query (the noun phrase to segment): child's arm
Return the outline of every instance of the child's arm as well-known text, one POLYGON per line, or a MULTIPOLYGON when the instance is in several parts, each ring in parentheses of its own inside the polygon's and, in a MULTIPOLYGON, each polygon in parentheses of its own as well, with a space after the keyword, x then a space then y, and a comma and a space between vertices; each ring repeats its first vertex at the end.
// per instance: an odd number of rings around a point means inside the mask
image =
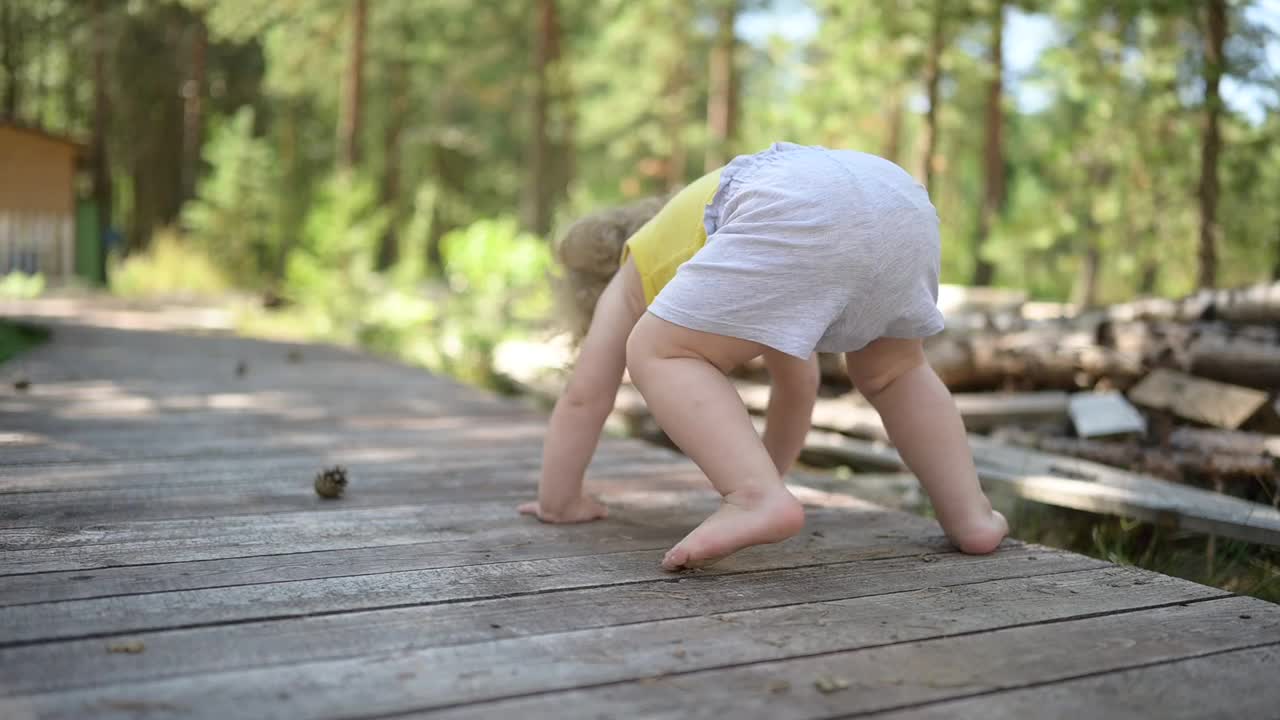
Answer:
POLYGON ((582 492, 585 471, 597 446, 604 423, 612 410, 625 366, 627 337, 645 309, 639 276, 629 260, 615 275, 598 300, 591 324, 565 391, 556 403, 544 445, 543 464, 537 501, 520 505, 520 512, 534 515, 546 522, 567 523, 591 521, 606 516, 605 507, 582 492))
POLYGON ((763 442, 780 475, 785 475, 796 461, 803 447, 805 438, 809 430, 820 377, 816 354, 804 361, 774 350, 767 350, 763 356, 772 383, 763 442))

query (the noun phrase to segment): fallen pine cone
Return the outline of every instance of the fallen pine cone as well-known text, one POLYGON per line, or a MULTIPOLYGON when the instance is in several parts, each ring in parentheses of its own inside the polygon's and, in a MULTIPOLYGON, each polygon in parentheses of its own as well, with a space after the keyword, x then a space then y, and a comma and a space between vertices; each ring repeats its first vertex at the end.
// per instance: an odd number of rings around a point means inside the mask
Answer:
POLYGON ((321 497, 335 499, 341 497, 348 482, 346 470, 340 466, 334 466, 319 473, 315 476, 314 485, 316 493, 321 497))

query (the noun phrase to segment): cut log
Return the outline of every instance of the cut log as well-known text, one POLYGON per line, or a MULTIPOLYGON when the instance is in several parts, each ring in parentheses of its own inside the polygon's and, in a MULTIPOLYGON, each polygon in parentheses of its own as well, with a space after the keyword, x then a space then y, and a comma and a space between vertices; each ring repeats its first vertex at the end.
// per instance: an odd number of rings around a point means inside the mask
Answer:
POLYGON ((1280 389, 1280 345, 1271 344, 1243 339, 1226 339, 1214 337, 1202 337, 1190 345, 1187 351, 1187 369, 1193 374, 1221 381, 1257 388, 1280 389))
POLYGON ((1142 472, 1174 481, 1182 481, 1191 475, 1224 479, 1265 480, 1274 488, 1278 465, 1276 459, 1259 454, 1249 455, 1232 454, 1195 449, 1181 450, 1169 450, 1143 447, 1134 442, 1110 442, 1039 435, 1015 429, 1003 429, 993 438, 1002 442, 1066 456, 1081 458, 1136 472, 1142 472))
POLYGON ((1064 329, 1059 323, 1007 335, 992 334, 972 335, 959 338, 944 336, 926 344, 926 357, 945 385, 954 390, 1027 389, 1075 390, 1093 387, 1103 379, 1112 387, 1125 389, 1142 377, 1144 367, 1140 356, 1096 345, 1093 331, 1064 329))
MULTIPOLYGON (((1063 457, 1037 451, 1004 446, 981 437, 970 436, 980 480, 989 491, 1003 491, 1029 501, 1097 513, 1130 517, 1172 528, 1178 528, 1280 547, 1280 511, 1265 505, 1117 469, 1084 460, 1063 457)), ((835 459, 856 468, 883 472, 907 469, 894 449, 883 444, 849 438, 835 433, 812 431, 806 439, 805 450, 820 458, 835 459)))
POLYGON ((1158 368, 1129 391, 1129 399, 1139 405, 1158 410, 1166 410, 1186 419, 1227 429, 1236 429, 1257 412, 1269 398, 1265 392, 1197 378, 1180 372, 1158 368))
POLYGON ((1078 393, 1070 397, 1069 412, 1077 434, 1084 438, 1114 435, 1146 433, 1146 420, 1120 393, 1109 392, 1107 393, 1078 393))
POLYGON ((1146 299, 1114 306, 1108 309, 1108 316, 1117 320, 1153 319, 1186 321, 1209 320, 1217 319, 1242 323, 1269 323, 1280 322, 1280 282, 1272 282, 1231 290, 1203 290, 1180 300, 1146 299))
MULTIPOLYGON (((1036 392, 1032 393, 957 393, 953 396, 967 429, 972 432, 984 432, 1000 426, 1015 424, 1045 429, 1066 428, 1068 396, 1060 392, 1036 392)), ((495 348, 493 362, 495 371, 525 391, 553 402, 562 390, 566 371, 572 362, 573 352, 571 339, 563 335, 546 342, 505 341, 495 348)), ((816 403, 812 422, 817 427, 835 430, 859 437, 883 439, 887 437, 877 412, 859 395, 854 393, 836 398, 821 398, 816 403)), ((770 390, 767 384, 738 380, 734 383, 748 409, 755 414, 763 414, 767 408, 770 390)), ((614 408, 630 415, 647 414, 643 400, 634 388, 624 382, 614 408)))
POLYGON ((1242 455, 1268 455, 1274 458, 1280 458, 1280 436, 1238 431, 1230 431, 1182 427, 1174 430, 1167 439, 1170 446, 1180 449, 1214 453, 1224 453, 1242 455))

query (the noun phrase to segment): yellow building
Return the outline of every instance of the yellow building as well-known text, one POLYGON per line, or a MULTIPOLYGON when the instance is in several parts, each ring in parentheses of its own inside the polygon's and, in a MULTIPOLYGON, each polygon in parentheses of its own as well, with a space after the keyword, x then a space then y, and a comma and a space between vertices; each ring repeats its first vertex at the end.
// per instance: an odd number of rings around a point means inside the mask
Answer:
POLYGON ((0 276, 15 271, 40 272, 50 279, 65 279, 74 274, 76 268, 75 193, 76 161, 85 148, 75 141, 36 130, 0 121, 0 276))

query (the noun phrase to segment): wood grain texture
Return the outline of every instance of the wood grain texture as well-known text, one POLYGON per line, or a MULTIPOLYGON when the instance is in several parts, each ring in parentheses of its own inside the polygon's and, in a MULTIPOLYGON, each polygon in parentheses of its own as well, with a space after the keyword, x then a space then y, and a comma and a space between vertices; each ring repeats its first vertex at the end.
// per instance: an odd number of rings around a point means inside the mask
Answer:
MULTIPOLYGON (((0 644, 276 617, 300 617, 312 614, 451 601, 656 580, 671 576, 660 568, 661 549, 526 560, 493 559, 487 563, 295 581, 120 596, 0 608, 0 644)), ((809 535, 774 546, 752 548, 723 562, 713 573, 749 572, 801 565, 822 565, 950 550, 945 541, 918 535, 915 542, 895 536, 880 541, 875 538, 878 528, 865 526, 819 538, 809 535)), ((465 538, 468 532, 460 526, 438 531, 441 537, 465 538)), ((663 545, 673 544, 684 532, 674 528, 663 545)), ((583 552, 589 552, 590 543, 583 543, 583 552)))
MULTIPOLYGON (((1169 578, 1146 582, 1143 573, 1127 569, 1081 565, 1079 557, 1058 555, 1031 560, 1024 552, 1002 556, 927 563, 917 557, 857 561, 841 564, 740 573, 689 575, 630 584, 565 590, 556 592, 303 618, 129 634, 122 638, 96 638, 0 649, 0 664, 10 669, 8 692, 31 692, 227 670, 254 665, 281 665, 436 647, 457 646, 619 626, 810 603, 843 603, 852 598, 868 598, 863 619, 844 618, 857 625, 859 641, 869 633, 902 639, 902 632, 916 637, 943 621, 935 620, 908 626, 892 613, 918 613, 959 618, 942 624, 950 631, 960 631, 966 609, 977 603, 991 606, 992 614, 979 622, 1056 617, 1061 613, 1097 612, 1221 596, 1220 591, 1169 578), (123 641, 143 642, 148 650, 139 656, 102 655, 104 646, 123 641), (70 671, 52 676, 38 669, 53 665, 70 671), (929 591, 918 590, 921 576, 928 578, 929 591), (188 652, 191 647, 205 648, 199 655, 188 652)), ((784 646, 774 637, 763 645, 784 646)), ((820 625, 830 635, 833 624, 820 625)))
POLYGON ((1032 717, 1048 720, 1073 720, 1084 717, 1100 720, 1145 720, 1154 716, 1171 720, 1227 720, 1274 717, 1280 704, 1280 685, 1258 682, 1258 669, 1280 667, 1280 642, 1251 649, 1208 654, 1199 657, 1013 691, 865 716, 886 720, 940 720, 961 717, 980 717, 992 720, 1015 720, 1032 717))
MULTIPOLYGON (((1280 630, 1280 607, 1250 598, 1228 598, 1143 611, 1007 628, 993 631, 887 645, 789 660, 690 673, 668 672, 637 681, 484 704, 470 704, 430 715, 445 718, 517 717, 533 719, 561 717, 566 707, 606 708, 615 717, 685 718, 758 717, 817 718, 845 717, 954 698, 1119 671, 1194 655, 1248 648, 1267 642, 1280 630), (816 685, 825 678, 847 686, 835 692, 822 692, 816 685)), ((1245 685, 1269 693, 1270 681, 1257 676, 1245 685)), ((1233 703, 1229 697, 1218 696, 1222 703, 1233 703)))
MULTIPOLYGON (((715 508, 718 500, 696 467, 667 450, 607 439, 587 484, 612 507, 608 521, 580 526, 549 526, 515 515, 515 502, 533 496, 545 419, 526 404, 496 398, 394 363, 342 350, 173 332, 175 310, 162 322, 137 309, 42 301, 23 306, 60 318, 52 342, 19 359, 32 391, 0 400, 0 718, 218 717, 343 718, 385 714, 495 716, 821 717, 900 710, 949 713, 950 703, 982 702, 1011 716, 1065 707, 1052 687, 1093 694, 1082 707, 1106 708, 1113 674, 1158 688, 1162 678, 1223 677, 1193 658, 1228 658, 1237 672, 1190 708, 1256 709, 1269 690, 1273 656, 1248 649, 1280 632, 1276 606, 1166 577, 1011 540, 989 557, 956 554, 932 520, 882 510, 796 476, 788 487, 809 507, 806 531, 780 544, 749 549, 706 571, 673 575, 658 568, 660 554, 715 508), (322 503, 308 485, 317 464, 349 465, 354 478, 346 499, 322 503)), ((1033 470, 1042 459, 1002 455, 997 468, 1033 470)), ((879 463, 898 463, 893 450, 869 445, 865 454, 879 463)), ((1141 696, 1158 714, 1175 715, 1154 689, 1141 696)), ((1058 413, 1058 399, 1045 397, 1024 410, 1058 413)))

